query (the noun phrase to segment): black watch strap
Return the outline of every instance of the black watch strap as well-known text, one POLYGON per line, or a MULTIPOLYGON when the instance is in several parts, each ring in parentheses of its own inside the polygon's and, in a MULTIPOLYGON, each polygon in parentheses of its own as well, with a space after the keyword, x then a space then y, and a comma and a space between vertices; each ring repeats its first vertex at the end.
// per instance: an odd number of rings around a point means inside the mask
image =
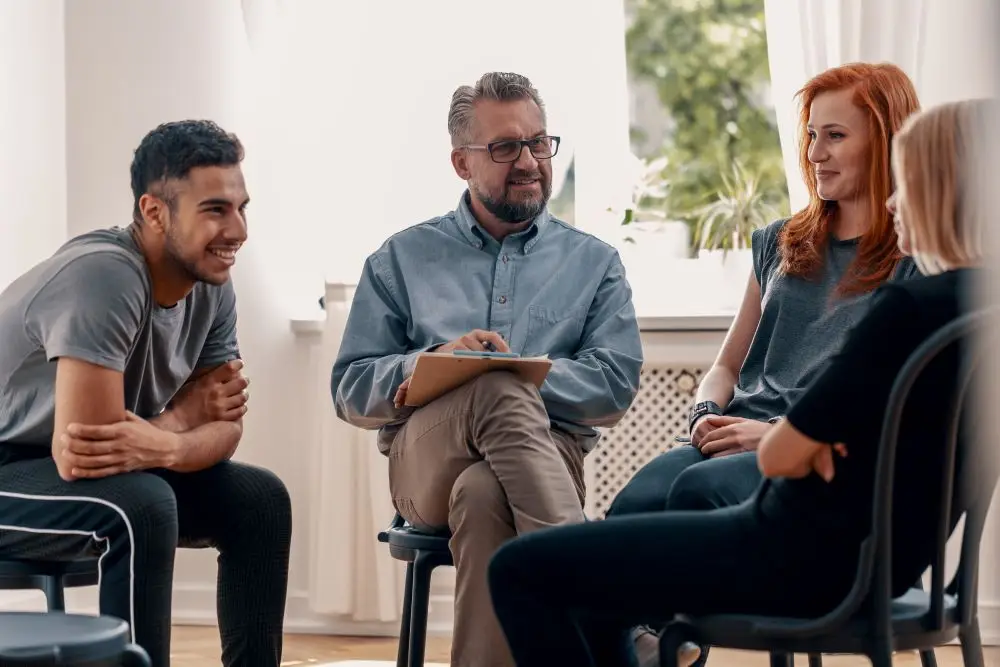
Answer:
POLYGON ((719 405, 712 401, 704 401, 696 404, 691 410, 689 416, 689 433, 693 428, 695 423, 701 418, 707 415, 722 415, 723 411, 719 405))

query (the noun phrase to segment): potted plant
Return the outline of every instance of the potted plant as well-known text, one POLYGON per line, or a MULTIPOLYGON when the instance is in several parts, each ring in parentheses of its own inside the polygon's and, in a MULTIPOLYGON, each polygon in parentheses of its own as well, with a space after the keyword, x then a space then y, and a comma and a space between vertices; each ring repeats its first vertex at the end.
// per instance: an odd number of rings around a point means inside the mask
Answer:
POLYGON ((751 250, 752 232, 765 226, 778 217, 778 212, 761 186, 759 177, 745 168, 738 159, 731 163, 731 174, 721 174, 723 184, 714 200, 694 211, 693 245, 698 253, 699 260, 719 262, 721 270, 721 283, 725 286, 732 306, 737 304, 748 276, 753 266, 751 250))
POLYGON ((716 256, 724 263, 728 262, 730 253, 735 253, 740 259, 736 260, 742 263, 748 260, 753 232, 765 226, 778 217, 777 210, 768 199, 767 195, 760 186, 760 179, 744 167, 737 159, 731 165, 731 174, 722 174, 723 187, 718 191, 715 200, 694 211, 694 244, 700 258, 716 256))

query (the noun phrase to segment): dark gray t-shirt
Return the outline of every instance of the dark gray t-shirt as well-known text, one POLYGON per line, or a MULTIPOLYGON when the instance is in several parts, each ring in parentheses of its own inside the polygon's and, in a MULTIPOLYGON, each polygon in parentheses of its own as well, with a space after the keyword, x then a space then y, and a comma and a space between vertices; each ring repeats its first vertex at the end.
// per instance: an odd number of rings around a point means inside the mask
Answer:
MULTIPOLYGON (((726 415, 762 420, 786 414, 789 406, 801 395, 834 353, 838 350, 847 332, 858 323, 864 314, 870 293, 846 298, 834 295, 834 291, 857 254, 857 239, 839 240, 832 237, 828 242, 823 275, 815 280, 787 276, 780 271, 779 233, 786 220, 782 219, 754 232, 752 236, 752 251, 754 271, 761 288, 761 318, 739 376, 733 397, 724 411, 726 415)), ((903 258, 892 279, 899 280, 921 275, 911 258, 903 258)))
POLYGON ((147 266, 129 232, 121 227, 90 232, 70 240, 53 255, 14 281, 0 295, 0 443, 50 446, 54 424, 55 361, 60 357, 75 358, 124 373, 125 408, 146 419, 159 414, 196 368, 214 366, 239 357, 236 329, 236 302, 231 280, 220 287, 198 282, 185 299, 168 309, 154 304, 147 266))

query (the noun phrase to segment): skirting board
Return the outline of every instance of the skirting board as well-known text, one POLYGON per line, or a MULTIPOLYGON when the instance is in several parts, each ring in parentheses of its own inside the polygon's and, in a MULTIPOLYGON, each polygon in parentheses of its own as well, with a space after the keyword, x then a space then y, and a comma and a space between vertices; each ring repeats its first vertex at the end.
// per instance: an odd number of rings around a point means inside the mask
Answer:
MULTIPOLYGON (((287 601, 285 631, 292 634, 311 634, 357 636, 398 636, 399 629, 398 622, 359 622, 331 616, 316 614, 309 609, 307 593, 303 591, 292 591, 287 601)), ((174 609, 173 620, 175 625, 216 625, 215 600, 215 587, 206 585, 178 585, 174 591, 174 609)), ((432 594, 428 622, 428 635, 450 636, 453 620, 452 597, 446 594, 432 594)), ((981 601, 979 608, 981 630, 983 643, 989 646, 1000 646, 1000 600, 981 601)), ((14 591, 0 591, 0 611, 44 611, 44 599, 39 592, 14 591)), ((97 592, 95 588, 69 589, 66 594, 68 611, 89 614, 96 613, 97 592)))
MULTIPOLYGON (((356 621, 336 616, 317 614, 309 608, 308 594, 304 591, 291 591, 286 602, 285 631, 289 633, 358 636, 399 636, 399 622, 356 621)), ((215 587, 210 585, 180 584, 173 588, 173 622, 177 625, 217 625, 215 587)), ((449 636, 452 630, 453 618, 453 603, 451 594, 431 594, 428 621, 428 634, 434 636, 449 636)), ((44 598, 40 592, 26 591, 0 591, 0 611, 43 611, 45 607, 44 598)), ((97 614, 97 587, 66 590, 66 606, 68 611, 83 614, 97 614)))

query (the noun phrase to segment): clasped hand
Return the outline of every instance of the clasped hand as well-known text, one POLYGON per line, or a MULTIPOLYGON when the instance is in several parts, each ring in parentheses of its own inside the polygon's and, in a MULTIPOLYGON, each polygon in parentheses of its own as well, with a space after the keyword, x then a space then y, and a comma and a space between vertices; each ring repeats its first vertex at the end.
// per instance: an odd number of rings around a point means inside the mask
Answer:
POLYGON ((179 422, 183 430, 189 430, 214 421, 234 421, 243 417, 247 410, 249 378, 242 374, 243 362, 239 360, 233 360, 186 384, 181 388, 171 402, 170 409, 175 420, 179 422))
MULTIPOLYGON (((510 352, 509 347, 505 340, 496 332, 476 329, 455 340, 444 344, 433 351, 445 353, 457 350, 481 351, 488 351, 487 344, 491 347, 492 351, 503 352, 510 352)), ((394 406, 399 410, 405 403, 407 389, 410 383, 410 377, 406 377, 397 389, 394 399, 394 406)))
POLYGON ((235 359, 188 383, 177 393, 163 417, 162 427, 127 411, 125 421, 103 425, 71 423, 60 437, 62 452, 62 468, 68 469, 71 479, 98 478, 132 471, 156 468, 169 468, 175 460, 181 444, 179 432, 190 430, 214 421, 234 421, 241 418, 247 411, 249 379, 242 375, 243 362, 235 359))
POLYGON ((98 478, 128 472, 153 468, 168 468, 172 463, 180 444, 178 435, 158 428, 131 412, 126 412, 126 421, 105 425, 69 424, 60 439, 64 449, 62 458, 73 479, 98 478))
POLYGON ((772 425, 768 423, 739 417, 710 415, 699 420, 692 431, 692 442, 706 457, 718 457, 756 450, 762 438, 772 425))

